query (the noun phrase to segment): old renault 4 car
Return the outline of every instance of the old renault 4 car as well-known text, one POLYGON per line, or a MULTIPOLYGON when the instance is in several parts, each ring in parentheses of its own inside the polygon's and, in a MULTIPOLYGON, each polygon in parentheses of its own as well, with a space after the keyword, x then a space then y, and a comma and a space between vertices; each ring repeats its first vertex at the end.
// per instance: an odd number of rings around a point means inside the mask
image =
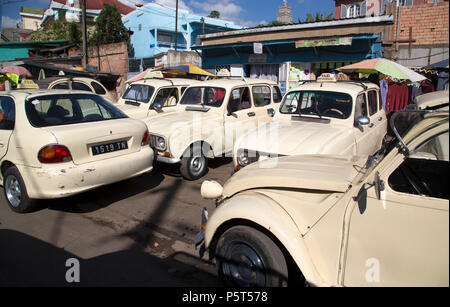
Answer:
POLYGON ((129 118, 112 104, 97 95, 80 91, 56 90, 36 91, 18 91, 4 92, 0 95, 0 174, 6 201, 10 208, 17 212, 32 211, 35 199, 61 198, 142 174, 152 169, 153 151, 149 146, 149 136, 146 125, 142 121, 129 118))
POLYGON ((131 83, 118 102, 118 107, 130 117, 140 119, 160 113, 174 111, 185 89, 190 85, 200 82, 202 82, 197 80, 182 78, 162 78, 162 74, 160 78, 155 78, 142 80, 131 83))
POLYGON ((175 112, 163 113, 142 119, 149 127, 150 137, 150 144, 155 151, 156 160, 165 163, 173 164, 180 163, 180 171, 184 178, 191 180, 199 179, 206 173, 208 158, 218 157, 225 154, 231 156, 234 142, 238 136, 255 127, 258 123, 271 120, 276 107, 281 100, 281 92, 276 83, 269 80, 237 78, 239 79, 229 79, 209 80, 189 86, 185 91, 175 112))
POLYGON ((449 114, 447 110, 405 110, 397 113, 390 119, 397 138, 384 149, 372 156, 301 155, 280 157, 276 167, 270 169, 259 166, 263 161, 251 165, 236 173, 223 186, 209 179, 202 184, 202 197, 216 200, 217 207, 208 220, 207 210, 203 210, 202 230, 196 237, 196 245, 204 243, 202 250, 206 249, 211 257, 215 257, 219 274, 228 285, 284 286, 297 275, 313 286, 449 286, 449 114))
POLYGON ((255 161, 286 155, 309 154, 367 155, 375 153, 381 146, 387 131, 387 120, 385 112, 382 107, 380 91, 378 86, 369 82, 344 82, 338 81, 329 74, 324 74, 316 81, 306 83, 289 91, 285 96, 281 105, 273 121, 243 135, 236 142, 233 155, 236 171, 255 161))

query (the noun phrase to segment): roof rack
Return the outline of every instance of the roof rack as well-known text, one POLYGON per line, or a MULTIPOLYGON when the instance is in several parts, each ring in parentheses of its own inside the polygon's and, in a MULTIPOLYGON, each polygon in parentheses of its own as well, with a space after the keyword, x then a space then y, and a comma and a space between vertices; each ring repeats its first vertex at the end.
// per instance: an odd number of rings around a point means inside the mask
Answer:
MULTIPOLYGON (((367 90, 368 88, 369 87, 362 82, 363 81, 351 80, 337 80, 333 82, 340 83, 350 83, 361 86, 364 90, 367 90)), ((303 82, 301 84, 317 82, 315 83, 325 83, 324 81, 316 80, 302 80, 299 82, 303 82)), ((330 81, 326 81, 326 83, 330 83, 330 81)))

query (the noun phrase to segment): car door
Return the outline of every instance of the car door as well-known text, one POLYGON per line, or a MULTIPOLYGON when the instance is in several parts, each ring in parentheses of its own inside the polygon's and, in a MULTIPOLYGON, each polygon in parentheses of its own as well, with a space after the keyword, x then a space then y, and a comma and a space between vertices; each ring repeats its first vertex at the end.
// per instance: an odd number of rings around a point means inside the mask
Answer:
POLYGON ((371 120, 369 124, 365 125, 359 124, 357 120, 360 117, 366 117, 370 119, 369 110, 367 102, 367 97, 366 92, 361 92, 357 97, 355 102, 354 125, 353 130, 355 138, 355 146, 356 144, 355 153, 357 155, 369 155, 375 153, 376 144, 373 143, 376 142, 375 125, 371 120))
POLYGON ((239 137, 255 127, 257 122, 256 109, 251 102, 250 93, 250 88, 246 86, 233 88, 230 93, 224 117, 224 134, 225 152, 228 153, 233 150, 234 143, 238 137, 239 137))
POLYGON ((158 114, 158 113, 170 111, 172 109, 177 106, 181 96, 178 87, 164 87, 157 90, 155 97, 149 108, 148 116, 158 114), (153 106, 156 104, 162 105, 162 108, 158 110, 153 106))
POLYGON ((368 107, 369 111, 370 125, 372 125, 372 129, 370 138, 373 138, 374 146, 373 150, 375 151, 381 148, 382 142, 384 137, 387 132, 387 120, 385 112, 382 108, 380 103, 381 99, 379 91, 375 89, 370 89, 367 93, 368 107))
MULTIPOLYGON (((448 158, 415 158, 412 154, 408 159, 399 153, 379 170, 379 181, 385 185, 379 199, 374 186, 364 191, 352 211, 349 223, 348 245, 346 253, 344 276, 344 286, 449 286, 449 228, 448 155, 441 155, 448 158)), ((439 135, 436 135, 427 142, 434 142, 439 135)), ((445 135, 448 140, 448 129, 445 135)), ((436 147, 434 143, 430 148, 436 147)))
POLYGON ((255 114, 254 119, 255 123, 258 122, 264 122, 268 121, 272 119, 270 113, 275 111, 274 109, 274 105, 272 97, 273 95, 271 86, 267 85, 253 85, 252 88, 252 92, 253 108, 251 112, 255 114))
POLYGON ((0 96, 0 164, 2 163, 3 159, 7 153, 9 144, 10 137, 13 131, 15 123, 15 106, 14 101, 11 97, 7 96, 0 96))

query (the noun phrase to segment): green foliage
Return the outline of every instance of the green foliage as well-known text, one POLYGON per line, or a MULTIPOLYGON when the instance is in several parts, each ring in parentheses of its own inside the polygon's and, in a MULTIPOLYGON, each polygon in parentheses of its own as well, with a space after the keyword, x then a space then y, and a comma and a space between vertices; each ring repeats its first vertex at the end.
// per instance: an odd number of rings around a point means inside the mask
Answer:
POLYGON ((307 18, 302 22, 298 19, 300 24, 301 23, 317 22, 323 21, 332 20, 333 16, 333 14, 325 15, 322 13, 317 12, 315 16, 309 13, 307 14, 307 18))
POLYGON ((218 18, 216 19, 220 18, 220 12, 216 10, 212 10, 214 11, 211 11, 209 15, 206 17, 214 18, 218 18))
POLYGON ((120 13, 114 4, 113 6, 104 3, 104 6, 102 10, 96 20, 95 26, 95 30, 92 36, 91 44, 99 45, 104 44, 116 43, 126 41, 128 41, 129 37, 128 31, 122 22, 120 13))

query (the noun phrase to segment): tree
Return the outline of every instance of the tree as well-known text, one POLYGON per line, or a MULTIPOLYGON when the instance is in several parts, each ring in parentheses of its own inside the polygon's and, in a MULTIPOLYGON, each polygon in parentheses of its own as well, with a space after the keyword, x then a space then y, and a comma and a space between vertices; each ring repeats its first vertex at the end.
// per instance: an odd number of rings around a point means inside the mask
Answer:
POLYGON ((209 15, 207 17, 219 19, 220 17, 220 12, 216 10, 212 10, 214 11, 211 11, 209 15))
POLYGON ((123 25, 120 13, 115 5, 112 6, 105 3, 102 10, 96 20, 95 26, 95 30, 93 34, 91 43, 98 45, 105 44, 116 43, 130 40, 127 28, 123 25))
MULTIPOLYGON (((307 18, 303 21, 306 23, 311 22, 316 22, 323 21, 332 20, 333 16, 333 14, 332 13, 328 15, 324 16, 324 14, 322 13, 317 12, 315 16, 314 16, 310 13, 307 14, 307 18)), ((299 18, 299 23, 303 23, 300 20, 299 18)))

